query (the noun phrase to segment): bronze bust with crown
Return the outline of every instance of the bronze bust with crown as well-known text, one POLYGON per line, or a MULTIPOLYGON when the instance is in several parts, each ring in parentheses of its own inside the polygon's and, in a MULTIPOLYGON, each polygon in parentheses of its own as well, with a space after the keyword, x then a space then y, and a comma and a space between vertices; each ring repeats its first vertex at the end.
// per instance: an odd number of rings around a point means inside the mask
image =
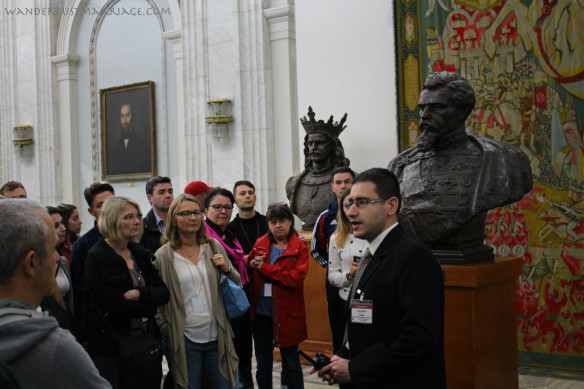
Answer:
POLYGON ((310 106, 307 115, 300 120, 306 132, 304 142, 305 170, 298 175, 290 177, 286 184, 286 191, 293 213, 303 221, 302 229, 311 231, 318 217, 336 197, 331 189, 332 171, 338 166, 349 166, 349 160, 345 158, 343 146, 339 138, 340 133, 346 128, 345 124, 347 117, 346 112, 339 122, 333 122, 332 114, 328 121, 320 120, 316 121, 314 112, 310 106))

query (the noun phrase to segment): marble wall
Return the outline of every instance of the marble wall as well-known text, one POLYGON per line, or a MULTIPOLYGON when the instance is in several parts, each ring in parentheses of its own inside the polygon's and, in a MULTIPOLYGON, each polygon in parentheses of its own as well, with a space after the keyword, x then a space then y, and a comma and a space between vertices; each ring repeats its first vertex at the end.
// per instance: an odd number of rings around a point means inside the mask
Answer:
MULTIPOLYGON (((0 91, 0 181, 21 180, 31 196, 45 204, 72 202, 85 209, 82 189, 101 178, 99 89, 151 80, 155 83, 158 174, 171 176, 177 193, 191 180, 202 180, 211 185, 230 188, 237 179, 249 179, 257 185, 259 209, 264 212, 269 202, 286 201, 284 185, 288 177, 299 172, 303 165, 302 144, 305 133, 298 120, 312 104, 319 118, 349 113, 348 128, 341 138, 348 156, 358 171, 374 165, 385 166, 395 153, 396 142, 391 7, 385 1, 373 0, 365 7, 349 0, 311 2, 307 0, 197 0, 183 1, 173 0, 6 0, 0 17, 0 91), (228 97, 232 102, 233 121, 230 125, 229 136, 223 143, 210 143, 206 124, 207 100, 228 97), (20 123, 34 126, 35 144, 21 152, 12 145, 12 128, 20 123)), ((144 192, 145 180, 111 181, 118 193, 132 197, 140 202, 145 211, 149 209, 144 192)), ((90 216, 82 210, 85 231, 93 225, 90 216)))

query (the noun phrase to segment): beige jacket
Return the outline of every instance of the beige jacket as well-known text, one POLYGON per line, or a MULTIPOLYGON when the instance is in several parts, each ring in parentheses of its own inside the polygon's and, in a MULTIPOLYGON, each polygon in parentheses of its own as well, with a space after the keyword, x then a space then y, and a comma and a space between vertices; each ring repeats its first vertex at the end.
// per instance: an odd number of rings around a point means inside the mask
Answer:
MULTIPOLYGON (((154 263, 170 292, 170 299, 168 304, 159 307, 156 317, 157 323, 162 334, 168 338, 168 360, 170 371, 176 383, 178 388, 186 388, 188 380, 184 335, 185 317, 184 301, 176 272, 174 268, 174 251, 168 242, 155 253, 156 259, 154 263)), ((239 361, 233 345, 233 333, 229 320, 226 315, 218 281, 218 269, 212 265, 211 261, 205 261, 206 269, 209 281, 209 287, 211 291, 214 315, 218 326, 218 352, 219 370, 234 389, 236 380, 236 373, 239 361)), ((201 245, 200 257, 205 259, 214 255, 209 243, 201 245)), ((211 238, 215 252, 228 258, 226 253, 220 243, 211 238)), ((240 283, 240 274, 231 266, 231 273, 226 276, 236 283, 240 283)))

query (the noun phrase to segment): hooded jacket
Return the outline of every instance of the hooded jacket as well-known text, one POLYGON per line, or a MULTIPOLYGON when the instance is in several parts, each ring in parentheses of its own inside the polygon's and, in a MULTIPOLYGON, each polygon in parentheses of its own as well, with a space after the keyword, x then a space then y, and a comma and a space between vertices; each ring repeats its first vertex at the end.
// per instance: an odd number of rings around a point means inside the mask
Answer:
POLYGON ((111 388, 110 384, 102 378, 87 353, 69 332, 58 327, 57 321, 53 317, 45 316, 37 311, 27 302, 16 299, 0 299, 0 355, 3 360, 11 369, 16 380, 22 389, 31 388, 57 389, 64 388, 111 388), (17 308, 26 314, 19 314, 9 318, 14 321, 1 324, 8 317, 6 308, 17 308))

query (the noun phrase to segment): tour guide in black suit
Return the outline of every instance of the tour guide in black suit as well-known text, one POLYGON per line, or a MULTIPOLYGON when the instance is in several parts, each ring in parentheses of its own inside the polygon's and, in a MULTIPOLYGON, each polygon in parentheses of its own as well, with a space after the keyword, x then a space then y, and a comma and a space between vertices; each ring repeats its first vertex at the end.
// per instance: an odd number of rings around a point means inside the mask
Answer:
POLYGON ((347 326, 342 356, 332 356, 331 363, 320 370, 317 374, 330 383, 339 383, 344 388, 404 388, 437 389, 446 388, 443 333, 444 329, 444 292, 441 268, 430 250, 422 243, 408 234, 398 225, 397 214, 400 202, 399 185, 393 173, 383 168, 372 168, 358 175, 344 205, 355 237, 367 240, 372 256, 364 255, 359 265, 345 312, 347 326))

